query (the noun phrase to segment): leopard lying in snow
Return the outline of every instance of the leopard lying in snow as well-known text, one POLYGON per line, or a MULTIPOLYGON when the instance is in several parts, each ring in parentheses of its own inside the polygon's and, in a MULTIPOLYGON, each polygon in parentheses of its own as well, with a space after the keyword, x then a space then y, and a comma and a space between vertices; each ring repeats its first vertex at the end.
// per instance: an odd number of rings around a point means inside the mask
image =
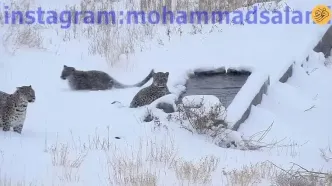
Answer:
POLYGON ((77 70, 73 67, 71 67, 64 65, 62 70, 61 79, 65 80, 68 79, 68 82, 71 89, 76 90, 103 90, 112 89, 113 87, 117 88, 121 88, 140 87, 142 86, 150 80, 154 72, 152 69, 151 71, 147 77, 140 82, 136 84, 132 85, 125 85, 119 82, 106 73, 101 71, 94 70, 86 71, 77 70))
POLYGON ((29 86, 25 86, 17 87, 16 91, 12 94, 5 93, 0 91, 0 127, 3 127, 3 131, 9 131, 11 126, 12 128, 13 126, 13 131, 18 133, 21 134, 26 116, 26 112, 28 104, 29 103, 33 103, 35 100, 35 92, 31 86, 32 85, 29 86))
POLYGON ((131 103, 130 104, 130 108, 134 108, 139 107, 150 104, 156 100, 166 95, 170 94, 170 91, 168 90, 167 83, 168 82, 169 72, 159 72, 153 74, 153 81, 151 85, 140 90, 134 97, 131 103))

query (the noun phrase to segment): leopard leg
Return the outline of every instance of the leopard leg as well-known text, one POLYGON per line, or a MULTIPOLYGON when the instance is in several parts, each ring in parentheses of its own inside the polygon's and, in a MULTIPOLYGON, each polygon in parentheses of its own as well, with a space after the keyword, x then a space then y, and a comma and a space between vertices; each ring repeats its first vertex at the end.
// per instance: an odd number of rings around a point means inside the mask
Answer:
POLYGON ((18 124, 20 125, 17 125, 13 127, 13 131, 18 133, 21 134, 23 128, 23 124, 18 124))
POLYGON ((11 126, 10 123, 10 117, 9 119, 8 115, 5 115, 3 118, 3 131, 9 131, 11 126))

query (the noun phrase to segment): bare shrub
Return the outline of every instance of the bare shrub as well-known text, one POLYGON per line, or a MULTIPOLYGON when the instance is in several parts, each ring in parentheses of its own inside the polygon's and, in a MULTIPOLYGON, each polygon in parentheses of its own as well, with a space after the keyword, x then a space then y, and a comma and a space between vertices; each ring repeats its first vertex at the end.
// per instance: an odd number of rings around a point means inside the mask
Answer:
POLYGON ((234 148, 247 149, 242 146, 244 144, 236 144, 238 143, 237 139, 233 139, 232 134, 235 134, 237 132, 227 128, 229 124, 225 121, 226 115, 226 110, 222 103, 219 103, 208 106, 204 103, 204 99, 203 97, 198 105, 194 100, 192 102, 184 104, 185 103, 179 103, 177 106, 177 113, 168 115, 167 120, 174 120, 179 123, 181 127, 193 133, 203 134, 209 136, 214 142, 217 145, 224 148, 234 148))
POLYGON ((155 130, 160 130, 161 128, 165 128, 163 129, 168 130, 168 127, 161 122, 159 117, 153 114, 152 110, 148 108, 147 109, 144 116, 143 117, 143 122, 152 122, 152 120, 154 125, 153 128, 155 130))
POLYGON ((176 174, 177 179, 182 182, 182 185, 185 181, 188 184, 208 184, 210 183, 212 178, 211 177, 213 172, 217 169, 219 162, 219 158, 218 158, 214 156, 210 156, 201 159, 197 162, 188 161, 180 160, 176 161, 176 163, 174 167, 176 174))
POLYGON ((258 132, 250 136, 245 138, 238 132, 228 128, 228 122, 225 120, 227 112, 225 108, 221 103, 211 105, 213 106, 208 106, 204 104, 204 99, 203 97, 198 105, 195 101, 190 102, 185 105, 182 103, 177 104, 177 113, 173 114, 169 114, 167 117, 168 121, 174 120, 179 123, 181 127, 193 133, 203 134, 206 135, 212 139, 213 143, 223 148, 232 148, 242 150, 259 150, 263 148, 290 147, 298 146, 295 144, 279 145, 284 139, 267 143, 263 141, 270 131, 273 125, 273 123, 266 129, 258 132))
POLYGON ((264 161, 266 162, 262 162, 252 165, 248 165, 244 166, 240 169, 236 169, 229 171, 223 170, 222 174, 226 177, 228 185, 244 186, 251 185, 257 185, 264 180, 269 182, 270 184, 278 186, 318 186, 329 185, 330 182, 328 181, 330 176, 327 173, 324 178, 325 173, 319 172, 305 172, 293 169, 295 166, 288 170, 282 168, 269 161, 264 161))
MULTIPOLYGON (((289 174, 285 173, 281 173, 277 175, 274 181, 276 186, 320 186, 316 183, 318 183, 318 180, 314 178, 310 179, 305 177, 295 177, 289 174)), ((323 186, 322 184, 321 186, 323 186)))
POLYGON ((51 147, 49 151, 51 153, 52 157, 52 162, 53 166, 63 166, 77 168, 82 164, 87 154, 87 152, 85 151, 79 152, 77 156, 73 158, 72 157, 71 158, 69 153, 70 153, 68 145, 64 144, 56 144, 51 147))
POLYGON ((205 107, 204 104, 204 97, 199 104, 200 105, 196 105, 193 101, 192 103, 188 105, 184 105, 183 103, 178 104, 177 109, 178 110, 177 114, 178 115, 174 118, 182 124, 185 123, 182 121, 186 120, 189 122, 190 126, 185 126, 188 130, 192 131, 192 129, 200 134, 205 134, 209 130, 213 130, 220 126, 223 128, 227 128, 227 123, 221 118, 225 118, 226 114, 226 113, 225 109, 221 103, 217 104, 214 105, 209 108, 205 107))
POLYGON ((291 168, 288 170, 286 170, 280 167, 269 161, 266 161, 275 167, 278 171, 276 175, 271 180, 270 178, 271 182, 278 186, 295 186, 299 185, 308 186, 320 186, 331 185, 332 181, 332 176, 331 172, 326 172, 311 170, 309 170, 295 163, 291 162, 292 164, 291 168))

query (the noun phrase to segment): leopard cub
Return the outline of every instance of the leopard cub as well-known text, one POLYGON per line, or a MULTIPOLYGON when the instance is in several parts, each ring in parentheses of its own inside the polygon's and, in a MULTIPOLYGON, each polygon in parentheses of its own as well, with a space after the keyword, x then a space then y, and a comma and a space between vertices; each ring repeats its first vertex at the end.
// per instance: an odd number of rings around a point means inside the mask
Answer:
POLYGON ((169 72, 157 72, 159 73, 154 73, 152 77, 153 81, 151 85, 140 90, 134 97, 130 105, 130 108, 134 108, 139 107, 150 104, 161 97, 162 97, 171 93, 170 92, 167 86, 168 79, 169 75, 169 72))

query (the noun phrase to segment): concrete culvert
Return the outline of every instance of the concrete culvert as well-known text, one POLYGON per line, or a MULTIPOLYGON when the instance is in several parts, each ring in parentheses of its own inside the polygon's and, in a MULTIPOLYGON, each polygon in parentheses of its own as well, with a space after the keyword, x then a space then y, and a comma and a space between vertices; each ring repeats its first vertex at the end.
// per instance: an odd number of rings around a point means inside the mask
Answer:
POLYGON ((203 71, 195 72, 188 80, 186 84, 186 91, 181 95, 179 100, 185 96, 192 95, 213 95, 219 98, 224 107, 228 107, 231 103, 239 91, 245 83, 251 73, 252 72, 241 70, 236 70, 228 69, 227 72, 219 69, 218 71, 203 71))

